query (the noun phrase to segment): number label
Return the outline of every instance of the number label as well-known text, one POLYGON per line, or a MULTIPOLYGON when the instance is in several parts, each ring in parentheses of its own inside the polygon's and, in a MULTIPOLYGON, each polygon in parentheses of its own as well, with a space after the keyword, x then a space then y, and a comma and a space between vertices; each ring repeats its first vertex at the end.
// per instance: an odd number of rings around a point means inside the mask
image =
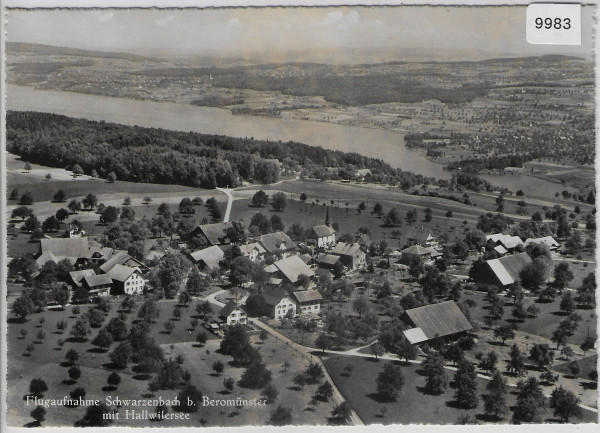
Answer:
POLYGON ((528 42, 532 44, 578 45, 581 45, 581 6, 578 4, 561 4, 539 3, 529 5, 527 9, 526 24, 526 37, 528 42))

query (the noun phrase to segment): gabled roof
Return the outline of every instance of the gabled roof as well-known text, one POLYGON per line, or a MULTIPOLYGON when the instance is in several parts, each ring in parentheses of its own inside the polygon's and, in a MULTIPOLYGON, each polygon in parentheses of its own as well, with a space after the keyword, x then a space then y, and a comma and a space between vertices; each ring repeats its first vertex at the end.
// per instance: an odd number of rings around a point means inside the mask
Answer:
POLYGON ((486 241, 491 240, 495 243, 501 243, 505 248, 509 250, 513 249, 519 245, 523 245, 524 244, 522 240, 519 236, 503 235, 505 234, 497 233, 499 234, 487 235, 486 237, 486 241))
POLYGON ((428 248, 423 247, 419 245, 415 244, 399 252, 401 253, 414 254, 415 254, 419 256, 430 255, 432 254, 432 251, 428 248))
POLYGON ((341 255, 327 254, 320 254, 317 258, 317 260, 320 264, 333 265, 339 261, 341 257, 339 256, 341 255))
POLYGON ((232 300, 228 302, 227 302, 223 308, 219 311, 219 316, 220 316, 226 319, 234 310, 239 309, 237 303, 232 300))
POLYGON ((513 284, 517 279, 518 281, 520 271, 528 264, 533 262, 527 253, 523 252, 518 254, 508 255, 497 259, 489 260, 486 262, 490 268, 503 285, 513 284))
POLYGON ((434 239, 433 232, 428 228, 422 225, 417 225, 410 228, 406 235, 406 239, 413 240, 419 243, 423 243, 434 239))
POLYGON ((420 327, 415 327, 417 328, 414 328, 402 331, 404 335, 411 344, 416 344, 428 340, 427 336, 425 335, 423 331, 420 327))
POLYGON ((406 313, 415 326, 421 329, 427 339, 431 339, 445 336, 472 329, 472 326, 464 315, 460 310, 454 301, 446 301, 440 303, 428 305, 413 309, 407 310, 406 313))
POLYGON ((136 272, 140 272, 138 268, 134 268, 126 266, 120 264, 116 264, 108 273, 112 279, 121 282, 125 282, 132 274, 136 272))
POLYGON ((249 244, 239 245, 239 247, 243 255, 247 256, 251 254, 251 252, 255 249, 257 250, 258 254, 264 254, 266 251, 261 244, 257 242, 254 242, 249 244))
POLYGON ((226 235, 225 230, 230 227, 232 223, 226 222, 224 223, 220 223, 208 224, 200 225, 199 228, 206 237, 208 241, 211 245, 218 245, 223 243, 227 243, 226 235))
POLYGON ((37 265, 41 268, 46 262, 51 261, 58 263, 60 260, 50 251, 44 251, 36 260, 37 265))
POLYGON ((354 256, 361 247, 359 243, 347 244, 339 241, 331 251, 331 253, 343 256, 354 256))
POLYGON ((335 234, 336 232, 333 228, 327 225, 317 225, 319 226, 315 226, 312 228, 317 238, 326 237, 335 234))
POLYGON ((289 295, 287 293, 284 289, 278 287, 274 287, 270 288, 268 287, 263 289, 262 294, 266 302, 270 306, 275 306, 280 303, 282 299, 289 295))
POLYGON ((84 280, 89 287, 94 287, 108 284, 112 284, 112 280, 110 276, 110 275, 105 274, 102 274, 98 275, 93 275, 84 277, 84 280))
POLYGON ((319 267, 315 271, 315 275, 319 277, 323 278, 326 280, 331 280, 333 279, 333 275, 331 271, 327 269, 319 267))
POLYGON ((547 245, 548 247, 553 248, 558 247, 560 244, 551 236, 545 236, 547 237, 534 238, 530 238, 525 241, 525 246, 526 246, 532 243, 543 244, 547 245))
POLYGON ((94 241, 90 241, 86 238, 49 238, 40 240, 40 250, 42 254, 47 251, 52 253, 54 256, 63 258, 67 257, 86 258, 90 257, 96 251, 101 249, 100 245, 94 241))
POLYGON ((357 238, 356 242, 367 247, 367 248, 370 247, 373 242, 371 238, 368 234, 362 233, 357 237, 357 238))
POLYGON ((509 252, 501 245, 498 245, 494 247, 494 249, 498 254, 503 255, 509 252))
POLYGON ((158 260, 159 260, 166 255, 164 252, 155 250, 152 250, 146 255, 145 260, 149 261, 158 260))
POLYGON ((69 272, 69 275, 74 284, 79 285, 84 278, 86 277, 95 275, 95 271, 92 269, 87 269, 83 270, 73 271, 69 272))
POLYGON ((311 255, 304 253, 306 254, 300 254, 299 256, 300 258, 304 263, 308 264, 312 259, 311 255))
POLYGON ((103 264, 99 267, 104 273, 108 273, 115 265, 119 264, 123 265, 130 257, 126 250, 119 250, 103 264))
POLYGON ((268 234, 261 235, 258 240, 263 246, 266 251, 270 253, 276 252, 282 250, 287 250, 296 248, 296 245, 288 235, 281 231, 276 232, 268 234))
POLYGON ((298 279, 301 274, 307 275, 309 277, 315 276, 313 270, 296 255, 293 255, 277 261, 274 264, 285 276, 290 282, 295 283, 298 279))
POLYGON ((267 265, 264 267, 264 271, 270 274, 277 272, 278 272, 278 268, 273 264, 269 264, 271 265, 267 265))
POLYGON ((318 290, 304 290, 302 291, 297 291, 292 293, 292 295, 299 303, 310 302, 324 299, 318 290))
POLYGON ((219 263, 224 257, 224 252, 219 246, 213 245, 213 246, 200 250, 194 252, 190 254, 193 260, 197 263, 201 261, 208 267, 212 269, 219 267, 219 263))

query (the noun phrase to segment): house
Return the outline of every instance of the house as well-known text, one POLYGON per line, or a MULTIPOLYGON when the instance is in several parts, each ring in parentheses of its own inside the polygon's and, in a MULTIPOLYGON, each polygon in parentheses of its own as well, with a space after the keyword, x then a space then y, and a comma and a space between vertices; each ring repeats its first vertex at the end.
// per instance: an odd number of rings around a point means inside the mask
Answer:
POLYGON ((266 251, 261 244, 257 242, 253 242, 253 243, 241 245, 239 246, 240 250, 244 256, 248 258, 254 262, 260 261, 260 259, 265 255, 266 251))
POLYGON ((111 277, 106 274, 101 274, 97 275, 93 275, 85 276, 82 281, 82 286, 87 289, 90 295, 92 296, 96 295, 101 296, 109 294, 112 287, 113 282, 111 277))
POLYGON ((267 288, 263 289, 262 295, 270 309, 271 317, 278 319, 285 317, 288 311, 292 310, 292 315, 296 315, 296 305, 288 293, 284 289, 277 287, 267 288))
POLYGON ((319 291, 315 289, 311 290, 293 291, 292 296, 296 304, 296 312, 300 313, 304 313, 317 314, 321 311, 321 305, 323 301, 323 298, 319 291))
POLYGON ((334 277, 333 273, 329 270, 324 268, 318 267, 315 271, 315 276, 321 280, 323 282, 325 282, 332 281, 334 277))
POLYGON ((503 256, 507 254, 508 252, 508 250, 501 245, 496 245, 494 248, 494 252, 495 250, 497 254, 498 253, 499 256, 503 256))
POLYGON ((526 252, 510 255, 486 261, 480 268, 476 270, 476 274, 473 276, 476 283, 483 284, 494 285, 501 288, 514 284, 519 278, 520 271, 528 264, 532 262, 528 254, 526 252))
POLYGON ((436 255, 439 253, 431 248, 427 248, 417 244, 411 246, 400 251, 400 256, 403 254, 412 254, 416 255, 420 257, 424 260, 428 260, 432 257, 432 253, 435 251, 436 255))
POLYGON ((94 270, 92 269, 86 269, 82 270, 74 271, 69 272, 69 277, 70 281, 68 282, 74 287, 72 288, 77 288, 82 286, 82 280, 86 277, 92 276, 96 275, 94 270))
POLYGON ((331 250, 331 254, 340 256, 343 264, 352 270, 355 270, 364 267, 366 264, 366 254, 358 243, 350 244, 340 242, 331 250))
POLYGON ((333 269, 336 264, 340 261, 341 257, 342 256, 331 254, 319 254, 316 259, 318 264, 320 268, 329 269, 333 269))
POLYGON ((199 226, 191 232, 191 237, 194 237, 200 234, 204 236, 211 245, 216 245, 229 244, 230 242, 227 237, 226 232, 227 228, 232 226, 230 222, 221 223, 205 224, 199 226))
POLYGON ((284 257, 291 254, 296 250, 297 246, 291 239, 288 235, 281 231, 279 231, 274 233, 266 234, 259 236, 257 240, 269 254, 280 254, 284 257))
POLYGON ((524 246, 524 243, 520 237, 518 236, 505 235, 500 233, 489 235, 486 236, 486 241, 491 241, 495 245, 500 245, 504 247, 508 251, 514 251, 516 247, 520 245, 524 246))
POLYGON ((75 228, 69 230, 68 235, 69 233, 69 238, 82 238, 86 236, 86 231, 80 227, 76 226, 75 228))
POLYGON ((274 262, 275 267, 276 267, 281 275, 288 281, 293 284, 296 284, 300 275, 305 275, 309 277, 314 277, 314 271, 305 263, 302 260, 299 256, 293 255, 274 262))
POLYGON ((143 259, 147 262, 159 262, 166 254, 167 253, 160 251, 156 250, 152 250, 148 252, 148 254, 143 259))
POLYGON ((464 334, 473 327, 453 300, 406 310, 402 316, 403 322, 411 328, 403 332, 405 336, 411 344, 415 344, 440 338, 455 338, 464 334))
POLYGON ((48 238, 40 240, 40 245, 36 261, 40 267, 49 260, 51 260, 57 263, 65 259, 73 264, 80 263, 87 263, 91 258, 94 253, 101 250, 100 244, 87 238, 48 238))
POLYGON ((550 250, 554 251, 558 249, 560 245, 558 241, 557 241, 551 236, 545 236, 547 237, 535 238, 528 238, 525 242, 525 246, 529 245, 530 244, 542 244, 547 246, 550 250))
POLYGON ((418 226, 414 226, 410 228, 406 235, 406 242, 409 244, 417 244, 426 247, 433 247, 437 249, 439 248, 439 244, 436 240, 434 235, 431 229, 427 228, 422 225, 418 226))
POLYGON ((220 262, 224 257, 224 251, 218 246, 214 245, 207 248, 190 253, 189 256, 193 263, 197 265, 202 270, 206 269, 210 270, 218 268, 220 262))
POLYGON ((107 274, 112 278, 113 282, 112 293, 113 295, 128 294, 132 295, 142 293, 145 285, 145 280, 139 268, 133 268, 119 264, 116 264, 107 274))
POLYGON ((312 228, 313 232, 313 237, 316 239, 318 248, 328 248, 334 245, 336 241, 336 231, 329 225, 324 224, 322 225, 315 226, 312 228))
POLYGON ((219 317, 228 325, 243 324, 247 324, 247 316, 245 312, 241 309, 237 303, 233 301, 229 301, 219 312, 219 317))
POLYGON ((140 261, 136 259, 129 255, 126 251, 122 250, 115 250, 115 253, 104 263, 100 265, 100 269, 105 273, 109 273, 112 268, 118 264, 121 265, 133 268, 139 268, 142 273, 146 272, 150 269, 140 261))
POLYGON ((370 235, 364 233, 360 233, 356 238, 355 242, 359 244, 365 251, 368 251, 371 246, 373 243, 372 239, 371 239, 370 235))

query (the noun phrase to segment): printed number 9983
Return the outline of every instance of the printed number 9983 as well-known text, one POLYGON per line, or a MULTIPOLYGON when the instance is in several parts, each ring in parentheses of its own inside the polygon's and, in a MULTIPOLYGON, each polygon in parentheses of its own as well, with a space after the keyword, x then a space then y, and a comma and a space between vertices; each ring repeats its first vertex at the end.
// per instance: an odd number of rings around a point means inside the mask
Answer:
POLYGON ((557 18, 547 18, 543 19, 539 17, 535 19, 535 27, 538 29, 544 28, 547 29, 563 29, 567 30, 571 28, 571 22, 570 18, 563 18, 565 19, 557 18))

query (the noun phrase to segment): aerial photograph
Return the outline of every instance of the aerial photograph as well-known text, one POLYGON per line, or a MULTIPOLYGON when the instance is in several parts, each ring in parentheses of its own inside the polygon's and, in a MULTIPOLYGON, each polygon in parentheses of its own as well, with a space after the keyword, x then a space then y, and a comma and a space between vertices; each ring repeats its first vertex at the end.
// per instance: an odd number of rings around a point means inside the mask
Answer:
POLYGON ((460 425, 598 423, 596 277, 595 97, 594 6, 581 6, 582 45, 532 45, 525 40, 526 6, 419 6, 148 8, 9 8, 5 10, 4 65, 5 254, 2 258, 5 294, 6 413, 0 415, 8 427, 230 427, 271 425, 354 426, 405 424, 460 425))

